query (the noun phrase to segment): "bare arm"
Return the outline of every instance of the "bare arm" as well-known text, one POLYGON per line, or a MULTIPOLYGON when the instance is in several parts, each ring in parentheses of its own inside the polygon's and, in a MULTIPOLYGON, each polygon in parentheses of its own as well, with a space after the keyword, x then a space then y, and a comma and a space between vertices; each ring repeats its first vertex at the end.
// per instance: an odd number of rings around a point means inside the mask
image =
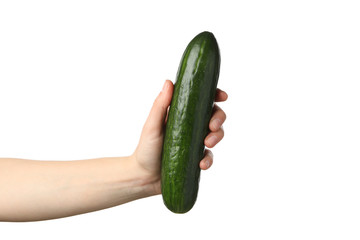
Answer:
POLYGON ((114 206, 138 199, 157 194, 154 184, 157 179, 147 174, 134 160, 132 156, 120 158, 102 158, 86 160, 72 161, 41 161, 4 158, 0 159, 0 221, 32 221, 64 217, 89 212, 114 206))

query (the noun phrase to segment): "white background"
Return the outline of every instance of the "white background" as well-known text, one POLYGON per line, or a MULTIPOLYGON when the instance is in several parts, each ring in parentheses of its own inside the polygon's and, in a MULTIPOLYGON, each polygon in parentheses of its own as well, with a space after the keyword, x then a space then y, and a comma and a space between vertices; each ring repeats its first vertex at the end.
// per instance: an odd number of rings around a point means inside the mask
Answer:
POLYGON ((221 49, 222 59, 219 87, 228 92, 230 100, 219 105, 227 112, 224 140, 214 148, 215 162, 210 170, 202 172, 198 201, 193 209, 185 215, 176 215, 166 209, 160 196, 144 199, 106 210, 57 220, 28 223, 0 223, 0 239, 199 239, 322 239, 360 239, 360 233, 360 32, 360 9, 357 1, 128 1, 0 1, 0 157, 14 157, 50 160, 71 160, 111 156, 124 156, 132 153, 136 146, 142 126, 153 102, 166 78, 174 80, 181 55, 188 42, 199 32, 206 30, 214 33, 221 49))

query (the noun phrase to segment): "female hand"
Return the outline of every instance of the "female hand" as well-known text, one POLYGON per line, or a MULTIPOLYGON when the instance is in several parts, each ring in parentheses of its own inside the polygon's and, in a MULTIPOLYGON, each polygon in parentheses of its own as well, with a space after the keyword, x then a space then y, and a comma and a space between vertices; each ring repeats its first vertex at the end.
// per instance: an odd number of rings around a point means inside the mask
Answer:
MULTIPOLYGON (((153 184, 154 190, 156 194, 160 194, 161 192, 160 182, 161 158, 165 126, 169 105, 170 105, 174 87, 171 81, 167 80, 164 85, 162 90, 154 102, 152 108, 143 128, 138 146, 132 156, 139 167, 153 184)), ((209 125, 210 132, 205 139, 204 143, 206 147, 211 148, 215 146, 224 137, 224 131, 222 125, 227 117, 224 112, 220 107, 215 104, 213 109, 213 113, 209 125)), ((204 158, 200 162, 200 168, 203 170, 210 168, 213 162, 213 155, 210 150, 206 149, 204 158)), ((218 102, 226 101, 228 96, 224 91, 217 89, 215 101, 218 102)))

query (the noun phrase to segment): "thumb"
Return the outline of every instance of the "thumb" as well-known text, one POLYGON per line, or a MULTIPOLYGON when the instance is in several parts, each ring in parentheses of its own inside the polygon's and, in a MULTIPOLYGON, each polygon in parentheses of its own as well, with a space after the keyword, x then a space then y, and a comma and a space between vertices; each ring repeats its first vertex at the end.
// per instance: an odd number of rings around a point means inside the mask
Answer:
POLYGON ((162 90, 157 97, 154 102, 152 108, 144 126, 143 130, 147 133, 151 133, 160 134, 162 133, 165 119, 166 118, 167 110, 171 102, 174 87, 172 82, 170 80, 166 80, 163 86, 162 90))

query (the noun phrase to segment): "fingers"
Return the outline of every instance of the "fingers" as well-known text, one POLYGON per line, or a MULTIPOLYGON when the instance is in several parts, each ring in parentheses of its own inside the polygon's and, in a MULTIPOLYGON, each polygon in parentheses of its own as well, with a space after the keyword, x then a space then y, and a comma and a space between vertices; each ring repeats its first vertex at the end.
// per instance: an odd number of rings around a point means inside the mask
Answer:
POLYGON ((211 151, 207 149, 206 149, 204 154, 204 158, 200 161, 200 167, 202 170, 206 170, 210 168, 213 163, 213 155, 211 151))
POLYGON ((160 133, 162 131, 168 108, 171 102, 171 100, 173 92, 173 84, 170 80, 166 80, 166 81, 163 86, 163 88, 159 95, 157 97, 153 104, 152 108, 144 126, 144 130, 147 131, 158 132, 160 133))
POLYGON ((217 131, 218 131, 225 121, 226 119, 226 115, 224 111, 218 106, 215 104, 213 108, 213 112, 212 116, 210 120, 209 127, 212 132, 217 131))
POLYGON ((205 146, 209 148, 213 148, 217 143, 221 141, 221 140, 224 136, 224 132, 223 127, 220 127, 220 129, 214 132, 210 132, 207 136, 204 141, 205 146))
POLYGON ((220 89, 217 89, 215 99, 216 102, 222 102, 227 100, 228 96, 226 92, 220 89))
MULTIPOLYGON (((210 148, 214 147, 217 143, 221 141, 224 136, 224 131, 222 125, 226 119, 226 115, 224 111, 218 106, 215 103, 213 110, 213 114, 209 124, 209 127, 211 131, 207 136, 204 141, 205 146, 210 148)), ((202 170, 206 170, 210 168, 213 163, 213 156, 212 152, 208 149, 206 149, 204 154, 204 158, 200 161, 200 167, 202 170)), ((216 94, 215 101, 218 102, 222 102, 227 100, 228 96, 226 92, 221 90, 222 89, 217 89, 216 94)))

